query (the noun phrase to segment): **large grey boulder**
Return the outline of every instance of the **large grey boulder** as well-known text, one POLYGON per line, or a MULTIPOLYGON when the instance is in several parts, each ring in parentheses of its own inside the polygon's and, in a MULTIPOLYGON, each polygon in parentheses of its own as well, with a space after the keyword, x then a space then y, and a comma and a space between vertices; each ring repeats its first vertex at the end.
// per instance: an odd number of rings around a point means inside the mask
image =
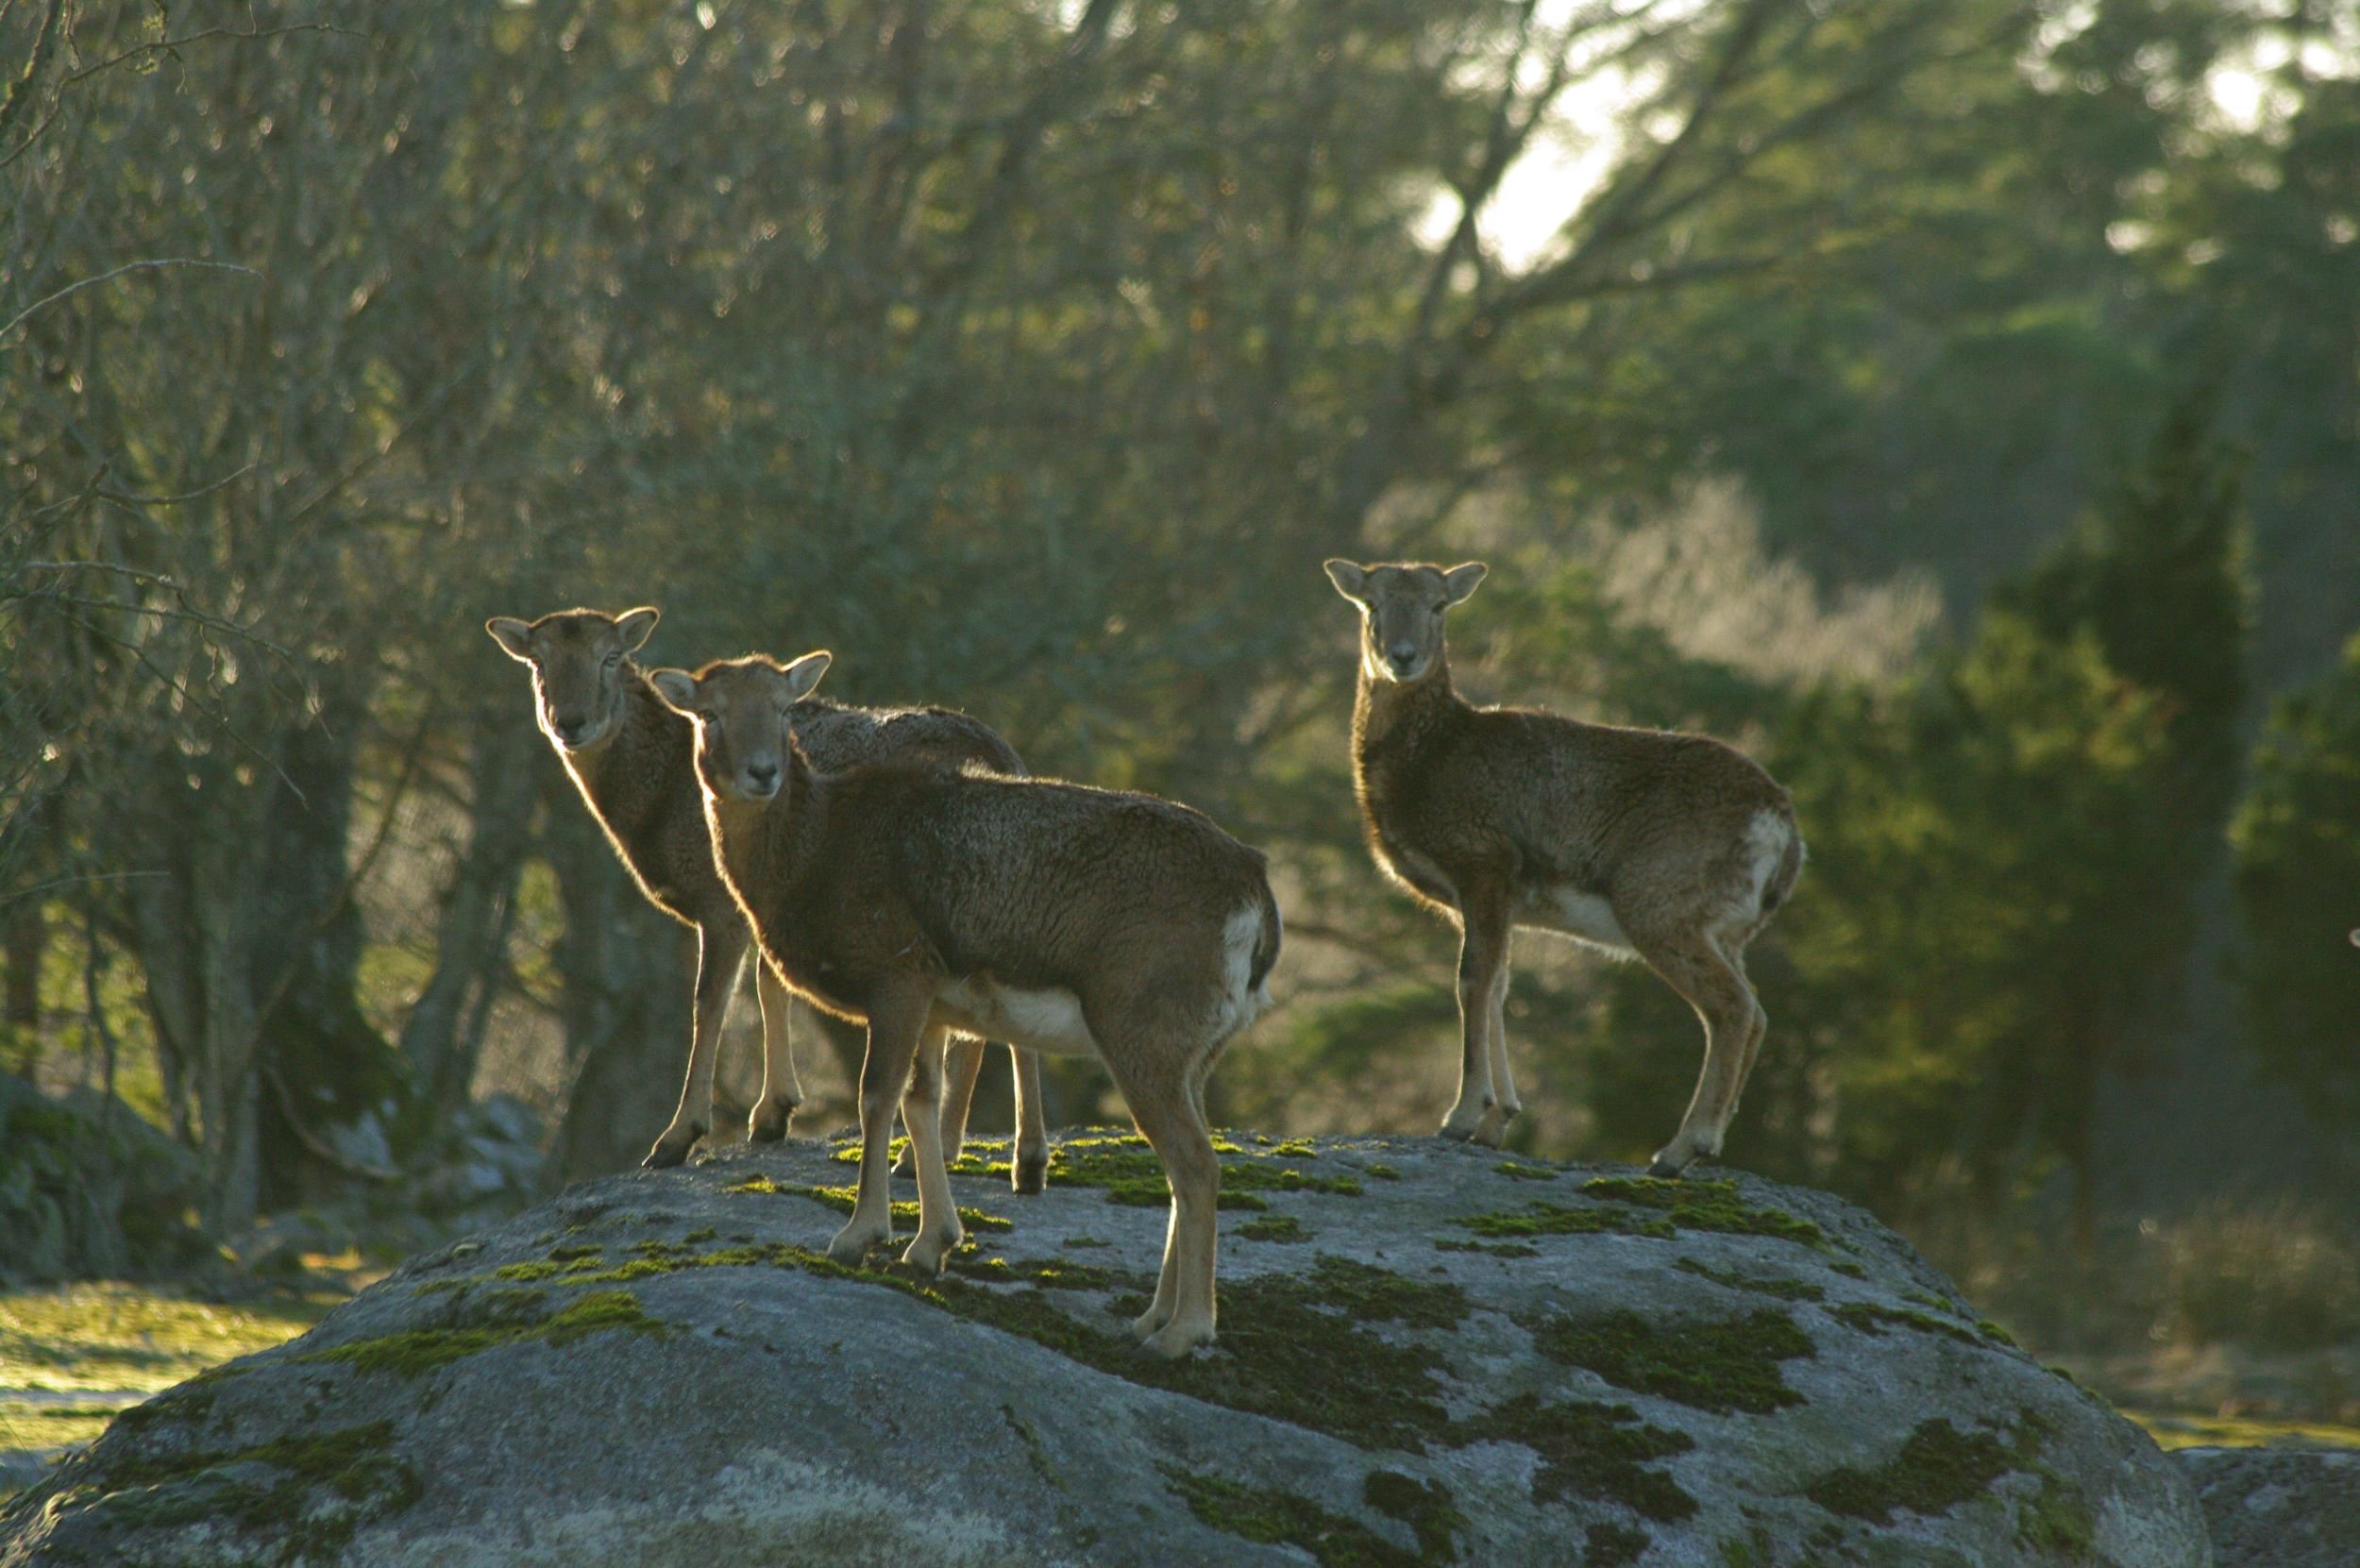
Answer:
POLYGON ((2360 1452, 2262 1448, 2190 1448, 2172 1455, 2195 1484, 2222 1568, 2352 1568, 2360 1562, 2360 1452))
POLYGON ((415 1259, 300 1339, 160 1396, 0 1514, 0 1564, 366 1564, 388 1568, 1043 1564, 1610 1565, 2077 1564, 2189 1568, 2212 1560, 2191 1488, 2136 1427, 2014 1349, 1895 1235, 1841 1201, 1744 1177, 1655 1183, 1626 1172, 1538 1165, 1429 1138, 1245 1142, 1225 1154, 1220 1345, 1171 1365, 1139 1357, 1121 1331, 1151 1282, 1163 1239, 1162 1186, 1134 1138, 1077 1135, 1059 1141, 1048 1194, 1021 1200, 980 1171, 956 1182, 977 1247, 938 1285, 825 1261, 851 1172, 842 1144, 787 1143, 668 1172, 590 1182, 488 1234, 415 1259))

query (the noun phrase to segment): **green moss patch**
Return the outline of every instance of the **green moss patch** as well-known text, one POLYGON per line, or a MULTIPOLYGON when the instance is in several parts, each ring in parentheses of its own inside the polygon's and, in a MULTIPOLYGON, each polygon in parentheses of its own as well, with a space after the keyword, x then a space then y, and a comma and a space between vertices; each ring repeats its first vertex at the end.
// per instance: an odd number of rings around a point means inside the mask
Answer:
MULTIPOLYGON (((1052 1148, 1047 1176, 1049 1185, 1103 1189, 1108 1202, 1141 1206, 1164 1206, 1170 1195, 1161 1162, 1144 1138, 1128 1133, 1067 1138, 1052 1148)), ((1317 1157, 1317 1151, 1305 1144, 1283 1143, 1266 1152, 1251 1152, 1224 1139, 1216 1139, 1216 1153, 1237 1156, 1222 1158, 1220 1208, 1261 1209, 1267 1206, 1255 1193, 1309 1191, 1357 1197, 1363 1189, 1352 1175, 1323 1175, 1298 1170, 1288 1160, 1317 1157)))
POLYGON ((1060 1260, 1013 1262, 1005 1258, 953 1257, 947 1266, 951 1272, 962 1277, 993 1283, 1074 1290, 1102 1290, 1146 1282, 1116 1272, 1060 1260))
MULTIPOLYGON (((1584 1182, 1580 1191, 1596 1203, 1578 1206, 1535 1201, 1520 1210, 1486 1212, 1461 1218, 1456 1222, 1484 1238, 1525 1239, 1557 1235, 1616 1234, 1672 1240, 1683 1230, 1765 1236, 1827 1252, 1832 1245, 1818 1225, 1776 1209, 1748 1206, 1738 1199, 1734 1182, 1600 1177, 1584 1182)), ((1540 1168, 1524 1168, 1509 1173, 1523 1175, 1540 1168)))
POLYGON ((1235 1233, 1243 1239, 1278 1243, 1304 1243, 1312 1239, 1312 1233, 1293 1217, 1285 1215, 1269 1215, 1239 1226, 1235 1233))
POLYGON ((1663 1213, 1677 1228, 1697 1231, 1766 1236, 1826 1251, 1831 1244, 1823 1230, 1813 1222, 1777 1209, 1747 1205, 1739 1198, 1737 1184, 1727 1180, 1667 1180, 1649 1177, 1595 1177, 1582 1184, 1583 1194, 1663 1213))
POLYGON ((2026 1467, 2040 1443, 2038 1425, 2028 1423, 2012 1441, 1981 1429, 1962 1432, 1944 1417, 1919 1423, 1892 1459, 1872 1468, 1837 1467, 1805 1488, 1805 1495, 1829 1512, 1888 1525, 1896 1513, 1937 1514, 1986 1493, 1999 1478, 2026 1467))
POLYGON ((1624 1234, 1669 1240, 1677 1236, 1676 1226, 1667 1220, 1647 1220, 1615 1206, 1574 1206, 1536 1201, 1518 1212, 1495 1211, 1465 1217, 1456 1222, 1481 1237, 1500 1239, 1588 1234, 1624 1234))
MULTIPOLYGON (((1343 1258, 1321 1256, 1304 1273, 1262 1275, 1224 1287, 1222 1331, 1215 1353, 1167 1362, 1140 1356, 1128 1335, 1100 1331, 1059 1308, 1039 1290, 1002 1290, 960 1278, 922 1281, 867 1268, 848 1268, 805 1249, 784 1248, 779 1260, 824 1277, 882 1285, 975 1322, 1031 1340, 1101 1372, 1335 1436, 1362 1447, 1418 1450, 1451 1427, 1439 1381, 1443 1358, 1425 1346, 1392 1342, 1371 1329, 1381 1324, 1425 1330, 1456 1327, 1469 1311, 1463 1293, 1454 1285, 1414 1279, 1343 1258)), ((1145 1306, 1143 1298, 1114 1303, 1126 1317, 1145 1306)))
POLYGON ((543 1314, 540 1290, 507 1290, 462 1300, 461 1308, 444 1325, 401 1331, 309 1352, 296 1358, 305 1362, 346 1364, 365 1373, 392 1373, 413 1378, 500 1345, 537 1340, 563 1347, 594 1333, 621 1330, 663 1336, 669 1325, 646 1314, 631 1292, 620 1290, 593 1291, 577 1298, 555 1314, 543 1314))
POLYGON ((413 1467, 392 1458, 393 1424, 379 1422, 316 1434, 280 1438, 240 1450, 150 1454, 126 1443, 93 1455, 86 1467, 73 1472, 55 1506, 94 1511, 128 1529, 162 1529, 203 1524, 227 1525, 244 1531, 271 1530, 275 1550, 267 1561, 284 1565, 338 1552, 362 1526, 409 1508, 423 1492, 413 1467))
POLYGON ((1540 1460, 1532 1481, 1532 1497, 1539 1504, 1576 1497, 1618 1503, 1647 1519, 1669 1524, 1697 1513, 1700 1505, 1671 1477, 1648 1465, 1694 1449, 1694 1441, 1683 1433, 1644 1424, 1631 1408, 1621 1405, 1552 1403, 1521 1393, 1467 1425, 1467 1441, 1509 1441, 1530 1447, 1540 1460))
POLYGON ((1650 1539, 1644 1532, 1610 1523, 1592 1524, 1585 1533, 1584 1568, 1624 1568, 1637 1561, 1650 1543, 1650 1539))
POLYGON ((1729 1289, 1739 1290, 1784 1300, 1821 1301, 1825 1293, 1822 1287, 1809 1282, 1778 1276, 1757 1275, 1715 1269, 1693 1257, 1682 1257, 1673 1267, 1729 1289))
POLYGON ((1534 1326, 1535 1346, 1553 1359, 1593 1372, 1616 1386, 1724 1414, 1738 1411, 1767 1413, 1802 1402, 1802 1396, 1783 1384, 1781 1362, 1816 1354, 1812 1340, 1784 1314, 1766 1308, 1740 1319, 1657 1323, 1627 1310, 1583 1319, 1558 1316, 1534 1326))
POLYGON ((1457 1509, 1450 1490, 1440 1481, 1421 1481, 1394 1471, 1372 1471, 1363 1483, 1363 1500, 1374 1509, 1408 1526, 1418 1541, 1421 1557, 1431 1563, 1456 1561, 1458 1535, 1470 1526, 1466 1516, 1457 1509))
POLYGON ((1557 1180, 1559 1174, 1557 1171, 1507 1159, 1494 1165, 1493 1170, 1499 1174, 1517 1180, 1548 1182, 1557 1180))
MULTIPOLYGON (((767 1175, 756 1175, 724 1188, 729 1193, 802 1197, 848 1216, 855 1207, 857 1189, 853 1187, 831 1187, 776 1182, 767 1175)), ((972 1207, 959 1206, 956 1211, 962 1223, 970 1231, 1009 1232, 1015 1229, 1013 1221, 972 1207)), ((914 1200, 891 1204, 893 1221, 916 1226, 919 1207, 914 1200)))
POLYGON ((1538 1256, 1538 1248, 1522 1242, 1505 1241, 1494 1242, 1459 1240, 1451 1239, 1438 1239, 1432 1244, 1437 1251, 1481 1254, 1509 1258, 1521 1258, 1538 1256))
POLYGON ((1900 1327, 1981 1347, 1983 1342, 1976 1333, 1958 1324, 1936 1318, 1913 1308, 1897 1308, 1871 1303, 1854 1302, 1829 1307, 1829 1315, 1855 1330, 1880 1337, 1888 1327, 1900 1327))
POLYGON ((2095 1549, 2095 1519, 2078 1489, 2052 1472, 2044 1471, 2041 1492, 2018 1509, 2016 1541, 2030 1550, 2048 1553, 2077 1561, 2089 1560, 2095 1549))
POLYGON ((1250 1486, 1167 1466, 1165 1475, 1197 1518, 1209 1526, 1261 1545, 1293 1545, 1309 1554, 1323 1568, 1419 1568, 1437 1560, 1428 1554, 1408 1552, 1355 1521, 1328 1510, 1291 1492, 1250 1486))

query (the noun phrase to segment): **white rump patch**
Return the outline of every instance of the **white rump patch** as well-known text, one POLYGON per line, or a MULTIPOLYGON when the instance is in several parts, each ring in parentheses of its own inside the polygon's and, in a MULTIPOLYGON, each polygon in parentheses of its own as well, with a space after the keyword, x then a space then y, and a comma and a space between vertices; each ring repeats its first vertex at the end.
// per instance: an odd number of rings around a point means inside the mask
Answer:
POLYGON ((1605 951, 1618 957, 1635 956, 1635 950, 1607 899, 1562 885, 1532 889, 1521 899, 1514 917, 1518 925, 1547 930, 1605 951))
POLYGON ((1250 1024, 1273 1003, 1265 981, 1261 986, 1250 986, 1255 953, 1261 934, 1262 911, 1258 904, 1249 904, 1235 912, 1225 923, 1222 936, 1222 993, 1215 1018, 1215 1040, 1225 1039, 1250 1024))
POLYGON ((949 986, 936 995, 936 1011, 954 1025, 986 1039, 1023 1046, 1050 1054, 1095 1056, 1100 1054, 1098 1043, 1088 1029, 1077 995, 1059 986, 1032 989, 1003 986, 986 977, 972 976, 949 986))
POLYGON ((1750 925, 1761 919, 1767 885, 1784 855, 1795 830, 1779 813, 1765 809, 1758 811, 1747 824, 1744 841, 1743 884, 1727 909, 1727 919, 1733 924, 1750 925))

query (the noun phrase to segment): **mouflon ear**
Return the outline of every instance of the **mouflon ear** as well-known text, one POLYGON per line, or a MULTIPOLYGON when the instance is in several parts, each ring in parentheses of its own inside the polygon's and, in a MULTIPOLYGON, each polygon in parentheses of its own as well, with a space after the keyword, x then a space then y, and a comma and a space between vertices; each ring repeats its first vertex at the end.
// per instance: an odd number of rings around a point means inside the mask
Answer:
POLYGON ((649 672, 649 680, 662 701, 670 709, 684 716, 693 717, 697 712, 698 683, 696 677, 687 671, 674 668, 662 668, 649 672))
POLYGON ((825 650, 815 650, 795 660, 784 668, 791 699, 799 700, 811 693, 832 663, 832 654, 825 650))
POLYGON ((1480 563, 1466 563, 1449 569, 1443 574, 1447 604, 1455 605, 1466 601, 1488 573, 1488 566, 1480 563))
POLYGON ((528 623, 515 617, 496 616, 486 620, 485 629, 511 657, 522 662, 532 663, 531 649, 532 631, 528 623))
POLYGON ((1362 566, 1340 558, 1334 558, 1323 563, 1324 569, 1339 593, 1355 603, 1365 603, 1366 570, 1362 566))
POLYGON ((624 650, 628 653, 635 652, 645 644, 655 629, 660 617, 660 611, 653 607, 641 607, 627 612, 616 617, 615 624, 624 650))

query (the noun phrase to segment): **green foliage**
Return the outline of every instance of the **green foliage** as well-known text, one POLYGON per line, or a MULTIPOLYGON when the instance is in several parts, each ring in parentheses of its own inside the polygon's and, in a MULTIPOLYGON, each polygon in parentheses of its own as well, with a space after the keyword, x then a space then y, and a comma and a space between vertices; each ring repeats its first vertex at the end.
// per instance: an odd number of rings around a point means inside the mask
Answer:
MULTIPOLYGON (((2250 508, 2265 681, 2283 681, 2360 617, 2346 497, 2360 491, 2349 170, 2360 90, 2303 64, 2309 15, 2198 5, 1697 5, 1594 35, 1507 0, 1029 9, 962 0, 907 15, 624 8, 580 28, 547 8, 432 5, 399 26, 348 5, 307 26, 158 55, 148 10, 0 7, 0 900, 40 888, 50 931, 87 923, 93 1005, 52 980, 1 1029, 11 1068, 123 1051, 138 1104, 197 1147, 205 1214, 231 1227, 321 1178, 304 1136, 408 1092, 464 1093, 487 1031, 553 1029, 582 1104, 558 1152, 569 1175, 616 1162, 685 1026, 667 944, 525 727, 522 685, 476 631, 484 615, 676 588, 654 654, 833 646, 850 699, 957 702, 992 718, 1041 769, 1172 791, 1275 853, 1314 975, 1211 1086, 1220 1104, 1270 1125, 1431 1124, 1426 1074, 1456 1031, 1444 928, 1377 892, 1345 800, 1346 625, 1312 564, 1336 549, 1421 553, 1464 538, 1496 565, 1458 655, 1476 695, 1744 738, 1794 784, 1814 857, 1798 899, 1753 956, 1775 1028, 1730 1157, 1906 1209, 1964 1195, 1990 1211, 2064 1165, 2088 1176, 2093 1085, 2132 1059, 2186 953, 2190 891, 2229 786, 2248 607, 2235 538, 2250 508), (1844 587, 1925 567, 1960 617, 1958 642, 1896 683, 1789 690, 1705 659, 1620 611, 1572 538, 1714 478, 1759 502, 1768 545, 1844 587), (1537 261, 1500 243, 1498 177, 1594 60, 1633 88, 1598 187, 1537 261), (2204 74, 2230 60, 2268 86, 2260 125, 2217 113, 2204 74), (1455 193, 1487 216, 1447 238, 1455 193), (1986 589, 2042 560, 1981 619, 1986 589)), ((2353 703, 2327 686, 2274 720, 2239 835, 2256 1050, 2336 1115, 2354 1101, 2338 1032, 2356 1010, 2339 767, 2353 703)), ((1695 1021, 1638 968, 1571 985, 1519 979, 1516 1038, 1578 1041, 1536 1086, 1518 1148, 1641 1155, 1661 1141, 1694 1076, 1695 1021)), ((1131 1159, 1092 1176, 1115 1202, 1161 1205, 1161 1175, 1131 1159)), ((1233 1208, 1320 1177, 1224 1178, 1233 1208)), ((57 1228, 9 1172, 0 1209, 57 1228)))
POLYGON ((2093 633, 2110 670, 2163 700, 2183 842, 2175 846, 2182 878, 2189 861, 2207 855, 2239 767, 2234 725, 2248 690, 2247 649, 2252 616, 2241 491, 2248 458, 2222 445, 2213 432, 2214 396, 2201 393, 2182 396, 2165 413, 2143 467, 2118 475, 2078 531, 2026 577, 2002 588, 1995 602, 2023 614, 2052 639, 2093 633))
POLYGON ((2166 1232, 2164 1290, 2157 1327, 2192 1345, 2234 1342, 2278 1352, 2318 1351, 2350 1341, 2360 1333, 2360 1251, 2348 1231, 2322 1215, 2284 1205, 2251 1210, 2212 1206, 2166 1232))
MULTIPOLYGON (((2183 956, 2202 830, 2189 817, 2191 764, 2173 739, 2186 702, 2123 679, 2090 628, 2049 631, 2019 613, 1996 608, 1981 618, 1972 641, 1892 694, 1832 686, 1807 692, 1778 709, 1771 765, 1794 791, 1812 853, 1804 887, 1763 942, 1755 973, 1779 1045, 1766 1054, 1736 1135, 1749 1167, 1905 1206, 1962 1187, 1986 1204, 2005 1202, 2061 1163, 2087 1181, 2098 1071, 2129 1062, 2158 986, 2183 956)), ((1695 1062, 1695 1020, 1651 976, 1628 969, 1608 975, 1603 1018, 1585 1054, 1604 1154, 1638 1156, 1664 1136, 1695 1062)), ((2110 582, 2147 557, 2127 547, 2072 559, 2110 582)), ((2234 530, 2208 525, 2214 583, 2234 581, 2234 530)), ((2203 576, 2180 554, 2164 552, 2173 569, 2203 576)))
POLYGON ((2360 1114, 2360 1067, 2352 1049, 2353 1019, 2360 1019, 2360 956, 2347 937, 2360 923, 2360 637, 2353 637, 2335 668, 2274 704, 2252 760, 2250 784, 2233 825, 2238 902, 2246 935, 2236 966, 2245 1005, 2247 1043, 2267 1072, 2300 1088, 2306 1107, 2338 1126, 2360 1114))

